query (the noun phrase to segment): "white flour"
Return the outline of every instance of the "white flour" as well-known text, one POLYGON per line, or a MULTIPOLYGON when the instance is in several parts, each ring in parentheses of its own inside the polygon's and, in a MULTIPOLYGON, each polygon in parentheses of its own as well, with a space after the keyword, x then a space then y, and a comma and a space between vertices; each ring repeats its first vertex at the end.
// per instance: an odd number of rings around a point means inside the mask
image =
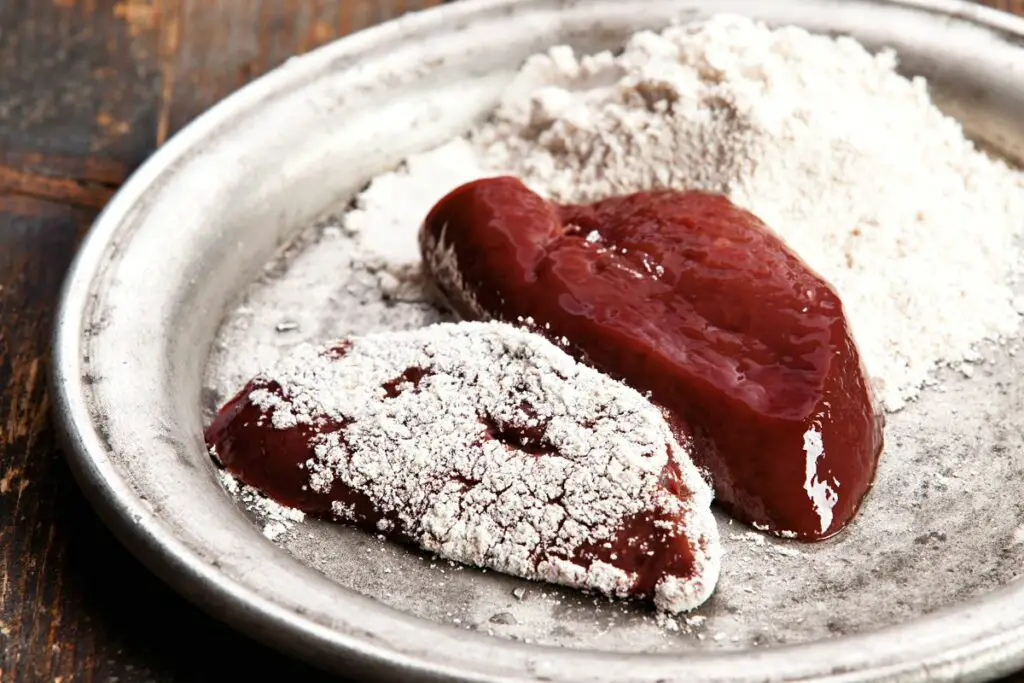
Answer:
POLYGON ((862 356, 889 410, 897 410, 916 395, 936 365, 975 361, 975 344, 1013 334, 1020 323, 1010 287, 1018 259, 1018 238, 1024 223, 1024 182, 1021 175, 984 155, 965 139, 958 123, 931 105, 924 81, 898 76, 891 52, 873 56, 853 40, 814 36, 794 27, 773 30, 744 18, 722 17, 632 37, 623 53, 578 57, 562 46, 527 61, 492 120, 470 136, 480 156, 462 139, 409 161, 406 169, 377 178, 345 221, 354 231, 372 225, 358 240, 377 254, 398 277, 418 270, 415 231, 429 207, 449 190, 471 178, 506 171, 519 175, 536 191, 558 201, 584 201, 656 187, 693 188, 722 192, 763 219, 839 291, 862 356))
POLYGON ((262 413, 257 422, 269 430, 314 424, 313 457, 304 463, 310 489, 326 494, 339 482, 369 499, 380 519, 367 519, 355 507, 335 500, 335 517, 346 522, 369 521, 384 533, 398 531, 441 557, 512 574, 627 597, 649 580, 655 604, 670 613, 694 609, 706 600, 718 579, 720 560, 717 524, 710 510, 712 492, 690 460, 686 444, 677 443, 660 412, 639 393, 578 362, 541 337, 502 323, 435 324, 412 332, 394 332, 354 337, 343 352, 302 345, 257 378, 246 399, 262 413), (664 556, 651 576, 639 576, 636 554, 664 556), (680 495, 661 483, 671 462, 678 466, 680 495), (633 531, 629 519, 651 515, 650 529, 633 531), (693 562, 673 562, 678 543, 685 543, 693 562), (587 555, 597 545, 610 550, 600 559, 587 555))
POLYGON ((274 541, 279 539, 294 528, 295 524, 305 521, 305 515, 302 511, 281 505, 275 501, 265 496, 256 489, 240 482, 228 472, 220 470, 219 475, 222 484, 226 490, 242 502, 243 506, 261 521, 263 533, 269 540, 274 541))
MULTIPOLYGON (((815 36, 795 28, 772 30, 743 18, 721 16, 705 22, 634 35, 619 57, 609 53, 580 57, 564 46, 528 60, 489 124, 432 151, 410 157, 400 169, 374 179, 337 226, 322 229, 312 244, 298 245, 291 261, 304 278, 288 291, 277 289, 274 306, 290 312, 274 322, 277 333, 258 344, 249 358, 224 368, 216 393, 221 401, 296 343, 392 329, 410 329, 445 319, 423 278, 416 236, 421 220, 437 200, 459 184, 487 175, 514 172, 539 192, 559 201, 582 201, 654 187, 695 187, 724 193, 762 217, 840 292, 864 360, 890 411, 914 397, 937 365, 975 361, 974 344, 1014 333, 1020 324, 1011 291, 1024 212, 1023 176, 976 150, 956 123, 930 104, 925 83, 896 75, 893 54, 871 55, 852 40, 815 36), (311 299, 334 300, 340 313, 326 322, 302 303, 311 299)), ((243 306, 228 324, 237 328, 254 323, 243 306)))
MULTIPOLYGON (((971 344, 1017 324, 1008 307, 1011 263, 1019 257, 1013 239, 1022 224, 1020 176, 974 152, 953 122, 940 118, 922 96, 881 98, 869 88, 915 89, 859 48, 789 30, 769 32, 745 22, 718 20, 693 36, 710 61, 734 61, 747 51, 755 84, 758 70, 771 71, 771 83, 796 91, 787 98, 775 87, 734 118, 763 118, 795 101, 807 112, 803 123, 776 114, 775 125, 799 142, 762 129, 749 133, 750 149, 723 138, 694 167, 672 161, 675 181, 702 168, 721 179, 734 200, 764 215, 810 263, 838 286, 871 372, 885 380, 890 409, 912 396, 935 362, 957 363, 972 356, 971 344), (920 226, 909 222, 891 206, 901 196, 928 204, 920 226), (884 218, 869 241, 852 236, 851 221, 863 214, 884 218), (794 226, 802 196, 822 204, 801 210, 835 219, 794 226), (820 86, 842 93, 834 105, 799 81, 836 79, 820 86), (854 125, 844 108, 857 109, 869 126, 854 125), (968 214, 969 234, 947 217, 968 214), (785 53, 797 73, 787 76, 778 62, 785 53), (752 163, 750 150, 767 150, 775 156, 752 163), (739 161, 729 179, 729 145, 739 161), (757 57, 776 44, 774 59, 757 57), (865 111, 871 100, 886 113, 865 111), (834 184, 817 167, 839 176, 834 184), (909 252, 899 259, 894 244, 909 252), (932 236, 946 248, 931 248, 932 236)), ((1011 348, 977 369, 970 381, 940 369, 943 384, 889 419, 885 455, 871 499, 845 534, 826 544, 794 545, 719 519, 727 561, 714 597, 696 618, 699 649, 716 648, 721 633, 748 646, 809 641, 894 624, 1010 582, 1024 564, 1024 505, 1008 493, 1021 478, 1019 389, 1011 378, 1021 376, 1021 356, 1011 348)), ((630 173, 629 158, 611 156, 602 176, 583 154, 529 143, 530 127, 511 121, 510 106, 469 141, 458 139, 374 180, 344 217, 312 228, 253 285, 226 318, 208 367, 205 406, 211 410, 297 345, 380 331, 414 329, 445 318, 420 281, 416 234, 421 220, 437 199, 464 181, 501 172, 493 164, 510 166, 536 189, 555 197, 558 179, 579 177, 579 190, 630 173), (499 128, 509 131, 507 140, 487 140, 499 128), (552 166, 550 178, 539 174, 545 163, 552 166)), ((565 646, 631 651, 664 648, 688 653, 692 641, 670 639, 625 608, 568 596, 487 573, 434 568, 430 561, 342 526, 310 520, 278 539, 288 551, 342 585, 424 618, 483 625, 507 637, 565 646)), ((676 123, 681 140, 702 130, 689 107, 670 122, 635 106, 630 115, 648 121, 652 139, 668 141, 636 158, 636 170, 662 148, 683 154, 666 132, 676 123)), ((598 101, 613 97, 623 71, 588 90, 573 79, 572 98, 594 98, 594 114, 616 110, 598 101)), ((735 69, 721 76, 682 64, 698 74, 696 88, 743 89, 735 69)), ((602 135, 603 118, 576 139, 624 145, 630 129, 602 135)), ((505 101, 526 101, 537 67, 505 101)), ((542 75, 556 71, 544 57, 535 60, 542 75)), ((644 182, 634 178, 625 189, 637 189, 644 182)), ((707 96, 708 119, 716 100, 707 96)))

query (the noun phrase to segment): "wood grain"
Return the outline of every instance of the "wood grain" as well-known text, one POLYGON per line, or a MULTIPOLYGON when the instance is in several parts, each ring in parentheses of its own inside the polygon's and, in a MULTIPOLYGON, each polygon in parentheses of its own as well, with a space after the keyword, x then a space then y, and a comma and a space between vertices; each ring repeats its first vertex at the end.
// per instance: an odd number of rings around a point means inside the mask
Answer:
MULTIPOLYGON (((0 529, 0 683, 141 682, 167 683, 244 680, 325 681, 329 678, 250 642, 200 613, 135 562, 98 521, 71 478, 55 442, 46 387, 50 325, 62 278, 79 242, 98 211, 135 167, 179 128, 227 94, 295 54, 399 14, 440 3, 429 0, 0 0, 0 516, 5 522, 0 529)), ((991 0, 987 4, 1024 15, 1024 0, 991 0)))
POLYGON ((61 281, 78 243, 99 210, 129 173, 168 135, 229 92, 287 58, 389 14, 381 3, 315 3, 241 0, 220 2, 81 0, 0 0, 0 517, 6 521, 0 532, 0 682, 149 681, 164 683, 266 679, 325 681, 329 678, 257 645, 220 625, 178 597, 128 555, 96 518, 71 478, 55 442, 45 385, 50 325, 61 281))
POLYGON ((982 0, 982 4, 990 6, 1000 10, 1020 15, 1024 15, 1024 0, 982 0))
POLYGON ((403 2, 303 0, 255 0, 248 2, 233 0, 162 0, 158 5, 156 24, 160 33, 160 57, 162 73, 161 102, 156 134, 158 143, 227 94, 293 56, 310 50, 338 37, 380 22, 404 12, 424 9, 442 3, 438 0, 407 0, 403 2))
POLYGON ((154 144, 156 65, 149 46, 130 37, 125 22, 114 15, 115 0, 84 0, 80 2, 40 0, 6 0, 0 4, 0 150, 6 154, 27 152, 79 160, 83 164, 90 157, 136 165, 150 153, 154 144))

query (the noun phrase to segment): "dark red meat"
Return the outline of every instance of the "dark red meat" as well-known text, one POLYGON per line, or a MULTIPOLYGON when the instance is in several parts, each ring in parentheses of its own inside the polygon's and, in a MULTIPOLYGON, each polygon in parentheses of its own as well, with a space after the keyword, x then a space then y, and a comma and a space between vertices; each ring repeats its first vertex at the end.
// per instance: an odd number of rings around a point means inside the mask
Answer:
POLYGON ((755 216, 716 194, 668 191, 648 192, 607 199, 588 206, 557 206, 536 195, 515 178, 503 177, 475 181, 456 189, 437 204, 426 219, 421 232, 421 247, 428 269, 456 312, 465 317, 525 322, 552 339, 566 338, 571 351, 596 367, 651 395, 681 423, 688 422, 699 439, 695 460, 711 472, 718 502, 739 519, 781 534, 817 541, 836 533, 851 520, 871 486, 883 443, 883 419, 876 407, 838 295, 755 216))

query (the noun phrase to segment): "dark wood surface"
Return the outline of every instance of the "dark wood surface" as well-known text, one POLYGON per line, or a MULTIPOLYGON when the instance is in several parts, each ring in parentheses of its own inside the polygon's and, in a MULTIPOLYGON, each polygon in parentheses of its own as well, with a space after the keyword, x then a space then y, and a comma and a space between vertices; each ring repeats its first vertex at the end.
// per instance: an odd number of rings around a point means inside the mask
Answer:
MULTIPOLYGON (((189 683, 230 680, 328 681, 327 677, 263 648, 223 627, 177 596, 136 562, 110 535, 80 494, 55 443, 46 388, 50 324, 63 276, 79 242, 99 210, 128 175, 173 132, 223 96, 286 59, 339 36, 405 12, 440 3, 435 0, 0 0, 0 520, 0 682, 189 683)), ((1024 0, 994 0, 989 4, 1024 15, 1024 0)), ((1024 673, 1011 680, 1024 683, 1024 673)))

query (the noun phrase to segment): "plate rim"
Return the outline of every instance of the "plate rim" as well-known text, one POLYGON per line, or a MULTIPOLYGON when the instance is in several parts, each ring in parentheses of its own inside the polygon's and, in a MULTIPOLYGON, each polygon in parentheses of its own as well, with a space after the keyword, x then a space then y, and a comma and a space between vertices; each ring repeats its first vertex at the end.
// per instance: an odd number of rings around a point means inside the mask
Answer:
MULTIPOLYGON (((214 617, 260 641, 309 661, 308 651, 339 647, 368 664, 383 662, 422 676, 458 680, 532 680, 539 673, 531 667, 558 648, 492 639, 498 648, 522 651, 524 659, 514 678, 482 676, 422 657, 412 658, 371 643, 355 643, 348 633, 339 643, 338 633, 259 594, 204 562, 196 552, 176 537, 159 516, 147 508, 107 454, 104 442, 85 397, 81 348, 86 331, 85 321, 93 299, 92 285, 124 232, 126 218, 165 172, 188 159, 200 142, 238 111, 297 87, 320 66, 381 46, 404 29, 427 29, 470 20, 477 14, 510 9, 514 5, 541 4, 543 0, 463 0, 402 16, 337 40, 284 63, 215 104, 168 140, 131 175, 96 219, 75 256, 62 285, 52 335, 52 359, 49 382, 60 443, 75 478, 88 500, 121 543, 167 584, 214 617), (285 638, 272 636, 275 628, 289 631, 285 638)), ((992 592, 903 623, 859 634, 802 644, 776 646, 764 651, 703 653, 688 658, 727 665, 744 658, 763 665, 766 678, 778 653, 799 653, 812 660, 838 645, 854 649, 870 649, 897 637, 915 641, 953 625, 954 618, 971 624, 1001 612, 1006 623, 977 630, 978 639, 920 657, 901 656, 889 661, 854 667, 827 667, 824 657, 811 677, 820 680, 931 680, 953 678, 977 681, 1007 673, 1024 665, 1024 580, 1018 579, 992 592), (1019 609, 1007 616, 1006 604, 1019 609)), ((1016 36, 1024 51, 1024 19, 964 0, 863 0, 869 4, 903 7, 950 16, 1016 36)), ((572 660, 606 657, 608 653, 584 650, 560 653, 572 660)), ((616 659, 675 658, 668 654, 615 654, 616 659)), ((805 0, 808 5, 828 4, 829 0, 805 0)), ((419 620, 435 629, 436 622, 419 620)), ((580 3, 562 0, 561 5, 580 3)))

